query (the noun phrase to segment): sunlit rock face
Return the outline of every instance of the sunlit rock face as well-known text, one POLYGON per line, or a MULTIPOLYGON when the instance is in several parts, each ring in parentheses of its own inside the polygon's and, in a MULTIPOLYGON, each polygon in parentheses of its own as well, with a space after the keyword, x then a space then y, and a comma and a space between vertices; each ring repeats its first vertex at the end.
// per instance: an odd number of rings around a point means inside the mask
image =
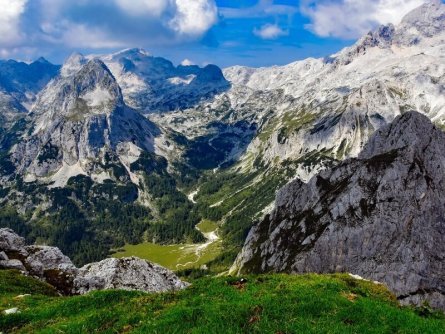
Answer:
MULTIPOLYGON (((119 157, 121 151, 130 152, 130 146, 135 146, 139 151, 154 152, 154 138, 160 133, 157 127, 143 116, 125 104, 120 88, 112 74, 102 61, 95 59, 84 63, 75 58, 71 57, 62 69, 62 75, 55 79, 42 91, 32 111, 32 121, 28 132, 13 150, 13 160, 19 172, 25 175, 30 179, 60 174, 60 179, 81 174, 88 175, 99 172, 94 163, 102 160, 108 155, 119 157)), ((56 176, 53 181, 59 181, 56 176)), ((64 181, 58 182, 63 186, 64 181)))
POLYGON ((52 285, 63 295, 85 294, 91 291, 112 289, 135 290, 149 292, 157 292, 176 291, 186 288, 189 284, 180 280, 173 272, 156 264, 135 257, 118 259, 112 258, 106 259, 100 262, 88 264, 81 268, 76 268, 69 258, 62 253, 58 248, 54 247, 31 245, 27 246, 24 239, 16 234, 11 229, 4 228, 0 230, 0 270, 11 269, 21 270, 23 274, 35 277, 52 285))
POLYGON ((287 272, 292 273, 315 272, 320 273, 351 272, 367 278, 385 283, 398 297, 402 303, 413 303, 418 305, 425 301, 436 307, 445 309, 444 253, 445 219, 445 134, 434 126, 426 117, 416 112, 410 112, 396 118, 392 123, 377 131, 371 138, 357 158, 344 161, 335 168, 326 170, 316 175, 306 184, 298 180, 290 183, 278 192, 274 211, 253 227, 233 269, 242 272, 287 272))

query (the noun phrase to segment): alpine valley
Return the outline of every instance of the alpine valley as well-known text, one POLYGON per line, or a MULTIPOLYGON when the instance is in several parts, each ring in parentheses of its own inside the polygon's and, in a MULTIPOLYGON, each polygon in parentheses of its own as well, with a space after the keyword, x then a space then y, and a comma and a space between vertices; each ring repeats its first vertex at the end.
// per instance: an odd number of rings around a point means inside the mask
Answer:
MULTIPOLYGON (((359 39, 355 44, 325 58, 298 61, 285 66, 261 68, 175 65, 142 49, 129 49, 106 55, 71 55, 62 66, 53 65, 42 58, 29 64, 12 60, 0 62, 0 227, 11 229, 32 244, 56 246, 78 266, 102 260, 112 254, 128 253, 136 247, 157 247, 161 259, 174 246, 189 248, 197 255, 180 268, 174 262, 169 269, 189 269, 179 274, 218 274, 231 269, 232 273, 321 273, 350 272, 385 283, 402 302, 420 305, 425 301, 445 310, 444 226, 445 110, 445 5, 439 0, 432 0, 407 14, 400 24, 382 26, 359 39), (213 250, 201 262, 204 250, 213 250)), ((156 261, 149 253, 145 258, 156 261)))

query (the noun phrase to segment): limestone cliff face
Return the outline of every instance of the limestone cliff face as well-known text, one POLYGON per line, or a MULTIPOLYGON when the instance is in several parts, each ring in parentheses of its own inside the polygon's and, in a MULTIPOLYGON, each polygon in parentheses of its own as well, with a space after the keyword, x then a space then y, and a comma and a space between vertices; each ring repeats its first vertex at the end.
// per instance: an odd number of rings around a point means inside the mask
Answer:
POLYGON ((105 65, 99 60, 92 60, 84 64, 79 63, 77 67, 73 65, 74 61, 71 57, 61 70, 62 75, 55 79, 42 91, 32 111, 32 123, 27 135, 22 140, 13 150, 13 159, 19 172, 28 174, 30 178, 47 176, 59 172, 62 168, 82 171, 75 171, 74 175, 85 173, 90 174, 94 168, 91 163, 108 154, 120 156, 121 151, 127 152, 130 146, 134 146, 141 150, 149 152, 154 152, 154 137, 160 133, 156 126, 137 112, 126 105, 119 86, 114 77, 105 65))
POLYGON ((287 272, 292 273, 315 272, 320 273, 349 272, 385 283, 398 297, 401 302, 419 304, 426 300, 433 306, 445 309, 445 134, 434 126, 426 117, 416 112, 409 112, 398 117, 390 124, 377 131, 366 145, 357 159, 346 160, 335 168, 321 172, 306 184, 298 180, 290 183, 278 192, 274 211, 253 227, 234 266, 239 272, 287 272))

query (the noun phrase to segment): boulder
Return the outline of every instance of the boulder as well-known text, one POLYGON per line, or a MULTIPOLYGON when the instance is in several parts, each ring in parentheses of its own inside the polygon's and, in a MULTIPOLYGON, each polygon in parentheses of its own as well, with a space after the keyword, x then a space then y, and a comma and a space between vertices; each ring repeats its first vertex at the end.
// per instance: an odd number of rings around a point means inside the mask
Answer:
POLYGON ((0 269, 14 269, 22 271, 26 274, 33 276, 52 285, 63 295, 84 294, 96 290, 112 289, 137 290, 148 292, 155 292, 176 291, 187 287, 188 283, 183 282, 171 271, 156 264, 134 257, 121 259, 109 258, 97 263, 89 264, 79 269, 58 248, 47 246, 25 245, 25 240, 17 235, 12 230, 3 228, 0 232, 0 269))
POLYGON ((110 258, 97 263, 89 264, 79 269, 79 272, 74 282, 74 286, 76 293, 83 294, 95 290, 113 289, 136 290, 151 292, 160 292, 180 290, 188 286, 188 284, 182 281, 171 271, 163 267, 135 257, 118 259, 110 258))
POLYGON ((20 260, 0 260, 0 269, 16 270, 20 270, 21 271, 26 272, 26 269, 20 260))
POLYGON ((27 246, 26 249, 29 254, 27 258, 24 260, 24 264, 30 274, 43 280, 55 287, 61 294, 69 295, 73 293, 73 282, 78 270, 71 260, 61 252, 59 248, 46 246, 36 246, 27 246))
POLYGON ((13 230, 8 228, 0 228, 0 252, 4 252, 6 255, 10 254, 9 257, 12 258, 21 258, 28 255, 25 249, 25 239, 15 234, 13 230))
POLYGON ((56 270, 66 272, 73 272, 77 270, 75 266, 70 259, 61 252, 59 248, 55 247, 45 246, 36 246, 26 246, 26 250, 29 254, 25 261, 26 266, 31 274, 37 276, 43 276, 46 271, 52 270, 56 270))

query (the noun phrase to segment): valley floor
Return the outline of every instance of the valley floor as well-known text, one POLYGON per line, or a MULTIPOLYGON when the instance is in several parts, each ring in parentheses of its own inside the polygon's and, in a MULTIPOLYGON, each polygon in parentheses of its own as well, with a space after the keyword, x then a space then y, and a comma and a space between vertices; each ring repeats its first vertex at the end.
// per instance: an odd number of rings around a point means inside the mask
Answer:
POLYGON ((247 276, 243 282, 237 278, 223 277, 208 277, 193 281, 191 287, 181 292, 158 294, 122 291, 103 291, 75 297, 60 297, 47 285, 13 271, 0 271, 0 332, 7 333, 208 333, 398 333, 445 333, 445 317, 441 314, 432 312, 426 307, 419 309, 400 307, 385 287, 368 282, 356 280, 348 275, 275 275, 247 276), (17 308, 17 313, 5 315, 4 310, 17 308))
POLYGON ((117 258, 134 256, 154 262, 172 270, 181 270, 194 268, 198 268, 215 259, 221 252, 222 242, 218 234, 218 224, 204 219, 200 224, 196 225, 196 229, 201 232, 207 241, 201 244, 188 244, 162 245, 148 242, 136 245, 127 245, 112 255, 117 258))

